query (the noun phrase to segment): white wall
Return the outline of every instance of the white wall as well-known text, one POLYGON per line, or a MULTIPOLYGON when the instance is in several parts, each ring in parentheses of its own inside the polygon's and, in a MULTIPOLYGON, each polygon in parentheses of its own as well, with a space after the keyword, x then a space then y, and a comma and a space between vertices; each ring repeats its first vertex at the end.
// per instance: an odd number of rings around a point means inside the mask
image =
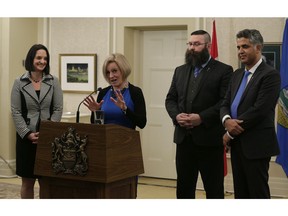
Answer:
MULTIPOLYGON (((97 86, 100 87, 108 86, 102 75, 102 64, 109 53, 110 39, 109 41, 110 33, 109 18, 51 18, 49 27, 50 31, 49 36, 49 48, 51 56, 51 73, 59 77, 59 54, 97 54, 97 86)), ((79 102, 85 98, 86 94, 68 93, 64 93, 64 111, 76 112, 79 102)), ((88 109, 84 106, 81 106, 80 113, 89 113, 88 109)))
POLYGON ((15 142, 16 134, 14 125, 12 121, 10 109, 10 98, 12 86, 15 78, 24 73, 23 61, 26 57, 27 51, 33 44, 37 42, 37 23, 38 19, 34 18, 25 18, 21 19, 15 18, 0 18, 1 28, 0 35, 0 53, 1 60, 0 77, 0 101, 1 99, 0 114, 1 118, 0 131, 1 142, 0 149, 0 176, 2 175, 6 176, 12 174, 10 169, 6 166, 2 166, 4 163, 2 158, 6 160, 14 166, 15 164, 15 142))

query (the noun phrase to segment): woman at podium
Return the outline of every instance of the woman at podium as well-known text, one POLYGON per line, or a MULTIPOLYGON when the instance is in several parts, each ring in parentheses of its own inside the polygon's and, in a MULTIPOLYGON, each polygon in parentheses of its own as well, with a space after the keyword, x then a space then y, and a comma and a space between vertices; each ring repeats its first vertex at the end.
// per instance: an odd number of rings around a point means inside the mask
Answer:
POLYGON ((115 124, 127 127, 135 130, 137 126, 142 129, 145 127, 147 121, 146 114, 146 108, 144 96, 142 90, 138 87, 134 85, 127 81, 128 76, 131 74, 131 67, 125 56, 118 53, 109 55, 104 62, 102 70, 104 78, 110 85, 102 90, 101 88, 96 101, 92 95, 85 98, 84 105, 92 112, 91 117, 91 123, 96 123, 94 118, 95 114, 98 110, 104 111, 104 124, 115 124))

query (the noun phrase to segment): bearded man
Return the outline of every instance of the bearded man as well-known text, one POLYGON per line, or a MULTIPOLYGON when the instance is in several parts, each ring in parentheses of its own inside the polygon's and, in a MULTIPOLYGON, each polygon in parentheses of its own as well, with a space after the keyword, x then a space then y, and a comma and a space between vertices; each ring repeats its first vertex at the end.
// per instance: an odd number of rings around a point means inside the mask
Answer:
POLYGON ((206 193, 206 198, 212 198, 219 199, 224 198, 224 163, 223 156, 224 148, 222 138, 225 132, 220 119, 219 109, 224 97, 233 71, 232 67, 216 60, 210 56, 211 44, 211 37, 205 30, 198 30, 191 33, 187 46, 188 46, 185 57, 186 64, 179 66, 175 70, 170 88, 166 97, 165 103, 166 109, 175 127, 174 136, 174 142, 177 145, 176 150, 177 192, 177 198, 195 198, 195 194, 198 175, 200 173, 206 193))

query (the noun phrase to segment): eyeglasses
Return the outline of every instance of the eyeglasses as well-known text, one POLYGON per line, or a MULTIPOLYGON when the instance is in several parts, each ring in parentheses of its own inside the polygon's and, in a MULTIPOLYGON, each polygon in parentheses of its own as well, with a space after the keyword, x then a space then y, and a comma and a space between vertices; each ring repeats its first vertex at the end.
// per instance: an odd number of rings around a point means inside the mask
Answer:
POLYGON ((189 47, 193 46, 196 47, 203 45, 206 45, 208 43, 201 43, 197 42, 193 43, 192 42, 188 42, 185 44, 189 47))

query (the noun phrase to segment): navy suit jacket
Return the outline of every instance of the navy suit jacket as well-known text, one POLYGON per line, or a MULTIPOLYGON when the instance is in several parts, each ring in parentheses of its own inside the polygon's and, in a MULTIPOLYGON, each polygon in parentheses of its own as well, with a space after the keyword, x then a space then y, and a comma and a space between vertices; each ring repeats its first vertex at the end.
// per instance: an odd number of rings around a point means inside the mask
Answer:
POLYGON ((192 134, 193 141, 198 145, 204 145, 209 146, 222 145, 222 137, 225 131, 219 118, 220 106, 225 96, 233 70, 234 69, 230 66, 211 58, 206 66, 201 71, 202 75, 196 94, 192 102, 192 113, 196 113, 199 114, 202 120, 202 124, 191 129, 189 133, 186 128, 180 127, 176 120, 176 116, 181 113, 189 113, 186 109, 186 102, 187 90, 192 70, 191 65, 185 64, 176 68, 175 70, 170 88, 166 97, 165 103, 166 109, 175 126, 174 137, 174 142, 177 144, 181 144, 188 133, 192 134))
MULTIPOLYGON (((263 61, 258 67, 254 73, 246 87, 239 104, 238 109, 238 119, 243 120, 242 126, 245 131, 236 138, 241 142, 243 150, 243 154, 250 159, 263 158, 273 156, 279 154, 279 149, 275 129, 275 107, 279 96, 280 88, 280 73, 263 61)), ((227 93, 220 110, 220 117, 221 119, 226 115, 230 115, 230 107, 236 94, 244 73, 244 69, 237 69, 233 75, 227 93)))

